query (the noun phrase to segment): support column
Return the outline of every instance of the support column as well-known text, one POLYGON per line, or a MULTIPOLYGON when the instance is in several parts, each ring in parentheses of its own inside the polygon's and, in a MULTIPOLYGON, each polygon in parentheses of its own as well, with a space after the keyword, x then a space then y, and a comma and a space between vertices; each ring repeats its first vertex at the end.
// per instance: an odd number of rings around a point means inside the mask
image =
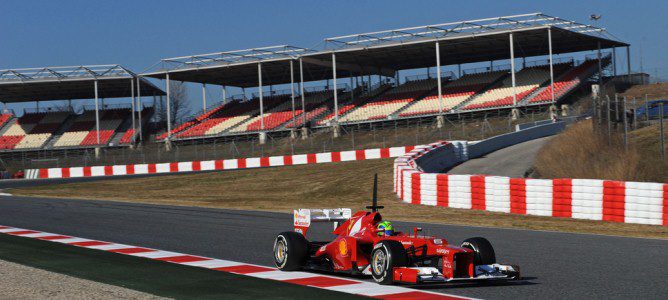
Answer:
POLYGON ((339 119, 338 104, 337 85, 337 81, 336 60, 336 56, 334 52, 332 52, 332 65, 333 79, 333 83, 334 89, 333 87, 334 99, 335 121, 334 127, 333 129, 334 133, 334 137, 338 137, 339 135, 339 119))
POLYGON ((305 100, 304 85, 303 68, 303 64, 302 57, 300 57, 299 60, 300 83, 301 105, 303 113, 302 114, 302 132, 301 136, 303 140, 307 138, 308 136, 308 129, 306 125, 306 113, 305 100))
POLYGON ((551 96, 552 106, 556 105, 555 101, 554 88, 554 79, 553 60, 553 56, 552 37, 551 28, 548 28, 548 36, 549 56, 550 76, 550 82, 551 96))
MULTIPOLYGON (((291 95, 292 117, 292 123, 293 125, 290 131, 291 131, 291 138, 294 139, 296 138, 295 130, 296 130, 295 126, 294 126, 296 121, 295 104, 295 96, 294 81, 294 77, 293 60, 289 60, 290 70, 290 79, 291 95)), ((302 109, 302 113, 304 113, 303 111, 302 109)))
POLYGON ((96 139, 98 147, 99 147, 100 141, 100 136, 99 115, 99 109, 98 86, 98 82, 96 79, 94 82, 95 108, 96 128, 96 139))
POLYGON ((131 82, 130 80, 131 86, 131 115, 132 123, 133 137, 135 133, 136 135, 136 129, 135 116, 136 112, 135 101, 135 95, 134 78, 131 78, 131 82))
POLYGON ((335 53, 332 53, 332 67, 333 83, 334 89, 333 87, 334 99, 335 120, 336 125, 337 124, 338 124, 339 115, 338 114, 338 105, 337 84, 337 80, 336 61, 336 57, 335 53))
POLYGON ((517 98, 516 87, 515 66, 514 45, 513 33, 510 33, 509 42, 510 40, 510 50, 511 70, 511 75, 513 94, 513 106, 516 106, 517 98))
POLYGON ((599 80, 598 78, 599 89, 599 93, 603 92, 602 91, 602 70, 601 51, 600 42, 597 42, 597 51, 598 69, 598 74, 599 80))
POLYGON ((514 44, 513 32, 512 34, 511 32, 509 36, 510 48, 511 71, 512 86, 513 94, 513 108, 511 114, 512 119, 515 120, 519 117, 519 112, 517 109, 517 97, 516 84, 515 67, 514 44))
POLYGON ((436 65, 436 74, 439 105, 439 115, 437 118, 437 128, 442 128, 444 124, 443 113, 443 109, 442 86, 441 69, 440 48, 440 44, 438 41, 435 43, 436 65))
POLYGON ((301 106, 303 111, 302 118, 302 126, 306 126, 306 117, 305 98, 304 87, 303 66, 303 62, 301 56, 299 59, 300 83, 299 86, 300 86, 301 102, 301 106))
POLYGON ((627 80, 630 80, 631 71, 631 67, 630 50, 630 46, 626 46, 627 65, 627 80))
POLYGON ((264 123, 264 118, 263 97, 262 71, 261 64, 262 63, 258 63, 258 79, 259 99, 260 111, 261 131, 259 134, 259 143, 264 145, 266 137, 266 133, 264 131, 265 128, 264 123))
POLYGON ((169 73, 167 73, 166 76, 166 120, 167 124, 168 139, 171 138, 171 97, 170 84, 169 73))
POLYGON ((207 108, 206 90, 206 85, 204 82, 202 85, 202 98, 203 112, 206 112, 207 108))
POLYGON ((612 56, 613 72, 613 76, 617 77, 617 60, 616 51, 616 47, 613 47, 612 50, 612 56))
POLYGON ((99 113, 99 109, 98 86, 98 82, 96 79, 94 82, 95 109, 96 129, 96 139, 97 143, 95 149, 95 158, 98 159, 100 154, 100 138, 99 113))
POLYGON ((354 80, 352 76, 352 72, 351 71, 350 84, 350 91, 351 101, 354 101, 354 80))
POLYGON ((138 119, 139 123, 139 140, 143 142, 143 133, 142 116, 143 108, 142 104, 141 95, 140 78, 138 76, 136 80, 137 88, 137 97, 139 109, 138 119))

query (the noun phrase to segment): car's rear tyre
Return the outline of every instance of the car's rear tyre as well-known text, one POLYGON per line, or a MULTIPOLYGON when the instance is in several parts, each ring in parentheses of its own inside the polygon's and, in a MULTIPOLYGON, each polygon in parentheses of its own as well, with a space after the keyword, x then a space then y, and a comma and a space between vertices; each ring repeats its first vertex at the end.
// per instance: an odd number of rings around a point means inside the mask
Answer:
POLYGON ((463 241, 461 247, 470 249, 474 251, 474 265, 487 265, 496 263, 496 259, 494 250, 490 242, 486 239, 482 237, 473 237, 463 241))
POLYGON ((302 234, 295 232, 283 232, 276 237, 273 248, 275 264, 277 268, 283 271, 292 271, 301 269, 305 264, 308 254, 308 242, 302 234))
POLYGON ((378 283, 385 285, 393 283, 393 271, 395 267, 404 267, 407 265, 408 261, 406 250, 400 242, 392 240, 386 240, 377 243, 371 253, 371 271, 373 279, 378 283))

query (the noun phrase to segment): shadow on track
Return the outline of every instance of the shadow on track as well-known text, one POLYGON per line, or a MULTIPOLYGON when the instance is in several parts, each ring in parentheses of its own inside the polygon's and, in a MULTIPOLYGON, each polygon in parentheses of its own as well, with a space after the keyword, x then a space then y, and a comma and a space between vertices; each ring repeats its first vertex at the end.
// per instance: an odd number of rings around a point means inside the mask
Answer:
POLYGON ((473 287, 487 287, 510 286, 522 286, 535 285, 540 284, 532 281, 538 278, 537 277, 522 277, 522 279, 516 280, 490 280, 486 281, 466 282, 459 282, 443 283, 424 285, 412 285, 406 286, 411 288, 423 290, 440 289, 457 289, 473 287))

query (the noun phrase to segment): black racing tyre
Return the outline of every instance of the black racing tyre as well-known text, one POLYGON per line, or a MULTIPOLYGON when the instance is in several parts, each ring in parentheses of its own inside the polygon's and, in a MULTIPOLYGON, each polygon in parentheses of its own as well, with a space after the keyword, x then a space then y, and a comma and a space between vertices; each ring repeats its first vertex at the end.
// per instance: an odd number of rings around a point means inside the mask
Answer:
POLYGON ((293 271, 301 269, 305 264, 308 254, 308 242, 302 234, 295 232, 282 232, 276 237, 273 248, 275 264, 277 268, 283 271, 293 271))
POLYGON ((463 241, 461 247, 470 249, 474 251, 474 265, 487 265, 496 263, 495 253, 493 248, 490 242, 486 239, 482 237, 473 237, 463 241))
POLYGON ((408 259, 406 251, 402 244, 400 242, 392 240, 384 240, 375 245, 371 253, 371 271, 373 279, 380 284, 387 285, 393 283, 393 269, 396 267, 405 267, 408 263, 408 259))

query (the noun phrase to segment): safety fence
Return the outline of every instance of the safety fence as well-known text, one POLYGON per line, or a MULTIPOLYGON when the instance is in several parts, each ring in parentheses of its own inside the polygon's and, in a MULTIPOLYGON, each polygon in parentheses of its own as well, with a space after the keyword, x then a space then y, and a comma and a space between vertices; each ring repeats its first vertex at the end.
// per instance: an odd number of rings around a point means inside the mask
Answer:
POLYGON ((397 157, 402 155, 413 149, 415 146, 399 146, 401 147, 382 148, 358 150, 329 152, 308 154, 233 159, 198 161, 175 162, 147 164, 135 164, 55 168, 29 169, 25 171, 26 179, 69 178, 107 176, 138 175, 143 174, 156 174, 224 170, 270 167, 338 162, 397 157))
POLYGON ((456 175, 437 173, 468 159, 470 147, 467 142, 439 142, 424 146, 419 146, 396 159, 394 165, 394 192, 405 202, 416 204, 540 216, 546 216, 668 226, 668 184, 643 182, 632 182, 586 179, 536 179, 481 175, 456 175))

